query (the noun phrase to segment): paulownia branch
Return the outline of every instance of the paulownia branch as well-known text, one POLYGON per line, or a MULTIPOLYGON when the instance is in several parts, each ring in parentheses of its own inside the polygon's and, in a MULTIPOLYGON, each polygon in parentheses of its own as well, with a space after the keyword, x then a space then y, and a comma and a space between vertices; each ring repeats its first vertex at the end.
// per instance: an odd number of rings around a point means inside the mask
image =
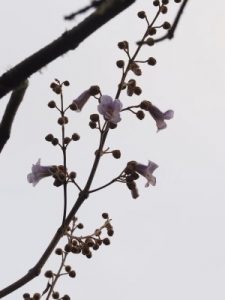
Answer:
POLYGON ((179 22, 181 16, 188 1, 189 0, 183 0, 183 1, 178 11, 173 23, 171 27, 167 32, 166 34, 159 38, 154 40, 155 43, 160 42, 166 39, 172 39, 174 37, 174 33, 176 29, 179 22))
POLYGON ((137 0, 111 0, 105 2, 100 5, 96 11, 75 27, 70 30, 65 32, 57 39, 48 45, 24 60, 10 70, 3 74, 0 78, 0 99, 4 96, 9 92, 17 87, 21 82, 25 80, 30 76, 54 60, 64 54, 70 50, 73 50, 79 46, 79 44, 99 28, 106 23, 111 19, 124 10, 137 0))
POLYGON ((28 80, 26 80, 23 82, 13 91, 8 103, 4 114, 2 118, 2 120, 0 124, 0 153, 10 137, 11 129, 16 113, 23 99, 26 90, 28 86, 28 80))

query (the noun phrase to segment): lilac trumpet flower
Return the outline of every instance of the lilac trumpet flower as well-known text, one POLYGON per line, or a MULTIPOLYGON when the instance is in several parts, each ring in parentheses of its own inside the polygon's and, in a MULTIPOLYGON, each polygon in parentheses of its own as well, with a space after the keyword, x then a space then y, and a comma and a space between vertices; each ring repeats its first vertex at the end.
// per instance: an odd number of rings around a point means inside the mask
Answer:
POLYGON ((153 162, 149 160, 148 163, 148 165, 144 165, 139 163, 137 163, 135 167, 135 171, 146 178, 147 179, 147 183, 146 183, 145 187, 149 187, 150 183, 153 186, 157 185, 156 184, 156 179, 154 175, 153 177, 153 173, 158 167, 158 165, 153 162))
POLYGON ((156 124, 158 131, 166 128, 167 126, 165 120, 169 120, 173 118, 174 114, 174 111, 172 110, 168 110, 165 112, 164 113, 159 110, 158 108, 150 103, 148 110, 151 115, 156 122, 156 124))
POLYGON ((91 95, 90 93, 90 89, 89 89, 87 90, 86 90, 82 93, 74 100, 73 100, 72 104, 75 105, 76 109, 76 111, 80 112, 85 104, 86 104, 91 95))
POLYGON ((52 175, 51 168, 53 166, 42 166, 41 167, 40 162, 42 160, 38 159, 37 163, 32 165, 32 173, 29 173, 27 176, 27 178, 28 182, 33 184, 33 186, 37 186, 36 185, 41 179, 52 175))
POLYGON ((105 120, 110 122, 116 124, 120 121, 121 121, 120 112, 122 108, 122 104, 120 100, 117 99, 113 100, 112 97, 111 97, 107 95, 102 95, 100 99, 100 103, 98 106, 98 110, 100 114, 102 114, 105 120))

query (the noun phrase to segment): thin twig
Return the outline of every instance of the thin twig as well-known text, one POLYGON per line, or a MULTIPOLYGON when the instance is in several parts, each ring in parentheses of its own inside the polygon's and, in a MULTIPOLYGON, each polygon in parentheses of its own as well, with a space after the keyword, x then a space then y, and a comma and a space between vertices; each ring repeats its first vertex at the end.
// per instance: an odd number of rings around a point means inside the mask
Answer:
POLYGON ((28 80, 26 80, 20 84, 12 93, 1 121, 0 126, 0 153, 10 137, 12 125, 17 111, 24 97, 26 90, 28 86, 28 80))

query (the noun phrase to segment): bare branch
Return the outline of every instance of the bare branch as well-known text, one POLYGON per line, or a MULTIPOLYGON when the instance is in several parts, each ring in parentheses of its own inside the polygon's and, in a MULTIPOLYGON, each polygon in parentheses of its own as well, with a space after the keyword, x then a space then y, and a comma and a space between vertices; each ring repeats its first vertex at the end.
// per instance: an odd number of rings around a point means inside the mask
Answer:
POLYGON ((48 45, 24 60, 10 70, 3 74, 0 78, 0 99, 4 96, 33 74, 57 58, 64 54, 70 50, 73 50, 79 46, 79 44, 99 28, 106 23, 111 19, 124 10, 137 0, 112 0, 103 3, 99 6, 97 10, 83 21, 75 27, 70 30, 65 32, 57 39, 48 45))
POLYGON ((0 125, 0 154, 8 139, 10 138, 11 128, 17 111, 23 99, 26 90, 28 86, 28 80, 26 80, 20 84, 12 93, 12 94, 8 103, 0 125))

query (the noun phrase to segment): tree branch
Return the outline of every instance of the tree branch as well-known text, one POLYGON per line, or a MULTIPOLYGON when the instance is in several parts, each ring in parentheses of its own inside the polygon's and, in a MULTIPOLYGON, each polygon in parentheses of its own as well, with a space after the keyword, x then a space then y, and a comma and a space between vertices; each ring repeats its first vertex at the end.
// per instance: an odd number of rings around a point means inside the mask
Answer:
POLYGON ((124 10, 137 0, 112 0, 104 2, 100 5, 96 11, 75 27, 70 30, 65 32, 57 39, 48 45, 24 60, 14 67, 5 73, 0 77, 0 99, 4 96, 9 92, 17 87, 21 82, 25 80, 30 76, 54 60, 64 54, 70 50, 73 50, 79 46, 79 44, 99 28, 106 23, 111 19, 124 10))
POLYGON ((23 82, 13 91, 8 103, 6 107, 6 109, 1 121, 0 126, 0 154, 8 139, 10 138, 11 128, 17 111, 23 99, 26 90, 28 86, 28 80, 26 80, 23 82))

